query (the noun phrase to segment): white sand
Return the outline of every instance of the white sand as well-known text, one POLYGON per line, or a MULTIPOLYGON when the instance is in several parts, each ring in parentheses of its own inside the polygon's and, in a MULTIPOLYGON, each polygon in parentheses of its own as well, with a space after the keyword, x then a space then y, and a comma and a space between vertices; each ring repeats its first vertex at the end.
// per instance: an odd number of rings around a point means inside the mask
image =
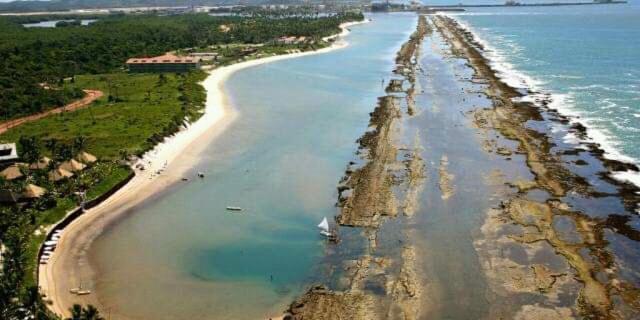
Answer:
MULTIPOLYGON (((57 315, 69 316, 68 308, 75 303, 101 305, 94 294, 79 296, 69 293, 70 288, 75 288, 82 282, 83 288, 91 290, 93 286, 90 280, 95 278, 95 271, 88 265, 87 254, 91 243, 104 229, 110 222, 127 213, 133 207, 179 180, 196 164, 202 151, 237 118, 237 112, 229 105, 223 89, 224 81, 236 71, 271 62, 327 52, 346 47, 347 43, 341 39, 336 39, 332 46, 320 50, 276 56, 243 62, 213 70, 203 83, 207 93, 206 105, 204 115, 186 129, 167 139, 150 151, 138 163, 145 165, 145 171, 136 170, 136 176, 120 190, 99 205, 89 210, 66 227, 52 257, 46 265, 42 265, 38 276, 41 292, 46 295, 46 299, 53 301, 49 308, 57 315)), ((341 24, 343 30, 340 34, 327 38, 334 38, 348 34, 347 27, 361 22, 341 24)))

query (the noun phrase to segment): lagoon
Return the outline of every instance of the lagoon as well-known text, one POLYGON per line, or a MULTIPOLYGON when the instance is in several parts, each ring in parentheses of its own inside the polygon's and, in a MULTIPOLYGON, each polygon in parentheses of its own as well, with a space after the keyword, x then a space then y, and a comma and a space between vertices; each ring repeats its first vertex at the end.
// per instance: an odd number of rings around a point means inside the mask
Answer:
POLYGON ((212 318, 252 319, 276 315, 308 284, 318 280, 320 262, 325 252, 325 242, 318 235, 316 226, 323 216, 332 217, 336 212, 336 186, 356 147, 355 141, 367 127, 368 115, 382 91, 381 80, 390 76, 395 52, 414 28, 416 17, 412 14, 373 15, 373 22, 355 27, 346 39, 350 43, 347 48, 327 53, 271 63, 239 71, 228 80, 225 89, 240 116, 221 136, 209 145, 192 172, 203 171, 207 178, 174 186, 113 225, 94 242, 90 250, 91 264, 99 275, 94 281, 101 307, 115 317, 143 319, 212 318), (242 206, 242 213, 229 213, 225 206, 242 206))

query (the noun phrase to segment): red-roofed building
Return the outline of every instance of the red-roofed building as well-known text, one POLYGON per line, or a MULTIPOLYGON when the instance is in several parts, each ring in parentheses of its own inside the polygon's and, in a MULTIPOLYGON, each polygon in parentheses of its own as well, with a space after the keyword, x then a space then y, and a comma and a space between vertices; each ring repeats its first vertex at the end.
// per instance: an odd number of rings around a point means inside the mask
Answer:
POLYGON ((144 58, 132 58, 127 60, 126 63, 129 69, 129 72, 136 73, 140 73, 177 72, 175 73, 187 72, 193 69, 199 69, 201 64, 201 58, 178 56, 170 54, 166 54, 161 56, 144 58))

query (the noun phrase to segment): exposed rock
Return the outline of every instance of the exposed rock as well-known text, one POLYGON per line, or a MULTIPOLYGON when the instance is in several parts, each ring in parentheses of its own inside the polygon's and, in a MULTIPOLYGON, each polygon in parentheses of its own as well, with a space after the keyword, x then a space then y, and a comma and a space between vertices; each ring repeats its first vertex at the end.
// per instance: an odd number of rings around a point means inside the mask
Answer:
POLYGON ((521 310, 517 313, 514 319, 517 320, 568 320, 575 319, 570 308, 546 308, 537 304, 535 305, 527 305, 523 306, 521 310))
POLYGON ((342 292, 336 292, 329 290, 323 286, 318 286, 311 289, 301 297, 292 303, 287 311, 291 320, 301 320, 312 319, 319 320, 350 319, 359 320, 372 319, 372 310, 374 306, 374 302, 372 298, 362 293, 342 292))
POLYGON ((440 178, 439 179, 439 185, 441 192, 441 197, 444 201, 451 197, 454 193, 454 188, 452 184, 453 178, 454 180, 454 175, 448 172, 448 159, 446 155, 443 155, 440 162, 439 173, 440 178))

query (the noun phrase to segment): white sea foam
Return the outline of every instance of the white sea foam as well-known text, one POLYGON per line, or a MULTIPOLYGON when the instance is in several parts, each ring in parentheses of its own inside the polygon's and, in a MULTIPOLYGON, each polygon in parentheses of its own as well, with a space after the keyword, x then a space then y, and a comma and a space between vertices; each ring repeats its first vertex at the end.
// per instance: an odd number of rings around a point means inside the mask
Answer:
POLYGON ((550 75, 548 76, 552 78, 567 79, 582 79, 585 77, 572 75, 560 74, 557 75, 553 74, 555 75, 550 75))
MULTIPOLYGON (((497 38, 501 43, 507 45, 510 52, 506 54, 493 46, 480 36, 478 32, 462 19, 454 16, 462 16, 466 14, 454 14, 446 13, 447 16, 452 16, 465 29, 473 34, 476 41, 484 48, 483 54, 488 61, 491 67, 504 82, 510 86, 520 89, 527 89, 536 93, 530 94, 518 99, 522 101, 537 102, 541 100, 550 100, 549 107, 557 110, 562 114, 569 117, 571 123, 579 123, 588 129, 587 139, 580 139, 575 134, 568 132, 563 138, 563 142, 577 145, 589 142, 596 143, 605 151, 604 156, 608 159, 638 164, 638 160, 623 154, 619 150, 620 141, 605 128, 597 124, 597 118, 589 117, 584 111, 576 109, 574 92, 545 94, 540 92, 549 92, 544 88, 545 82, 516 69, 514 65, 508 59, 511 55, 511 51, 518 53, 523 52, 521 48, 514 42, 502 37, 497 38)), ((640 186, 640 173, 628 171, 626 172, 616 172, 611 175, 617 179, 630 182, 640 186)), ((618 91, 618 89, 595 84, 587 86, 569 88, 576 91, 598 89, 609 91, 618 91)), ((610 108, 614 108, 614 102, 610 99, 604 101, 610 108)), ((568 76, 556 75, 556 77, 564 77, 569 78, 577 76, 568 76)), ((640 118, 640 114, 634 114, 635 118, 640 118)))

